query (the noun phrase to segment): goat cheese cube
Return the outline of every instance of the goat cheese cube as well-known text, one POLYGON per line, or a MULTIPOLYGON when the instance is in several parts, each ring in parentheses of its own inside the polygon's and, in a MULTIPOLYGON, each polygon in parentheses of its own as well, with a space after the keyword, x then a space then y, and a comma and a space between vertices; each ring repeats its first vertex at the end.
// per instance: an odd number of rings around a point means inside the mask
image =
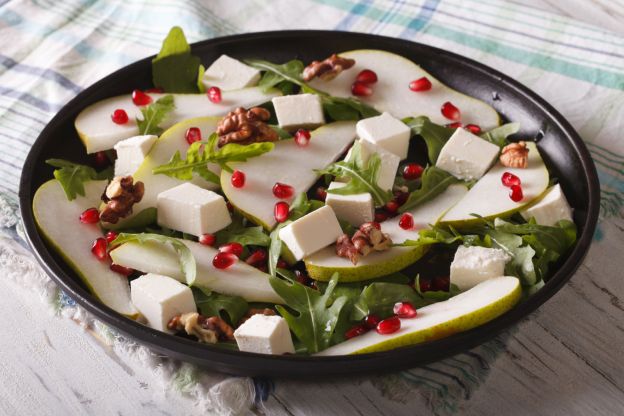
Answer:
POLYGON ((187 286, 170 277, 156 274, 148 273, 134 280, 130 283, 131 289, 131 300, 134 305, 145 318, 150 327, 158 330, 172 333, 167 328, 167 324, 174 316, 185 313, 196 312, 197 309, 191 289, 187 286))
POLYGON ((122 176, 133 175, 142 163, 146 155, 148 154, 157 138, 155 135, 139 135, 120 141, 115 144, 114 148, 117 154, 117 158, 115 162, 115 168, 114 170, 115 176, 122 176))
POLYGON ((343 233, 340 225, 332 207, 326 205, 304 216, 284 227, 279 232, 279 236, 282 241, 290 250, 297 261, 329 245, 334 243, 343 233))
POLYGON ((359 138, 378 146, 400 157, 401 160, 407 158, 410 139, 410 128, 405 124, 385 111, 384 114, 359 121, 356 125, 356 132, 359 138))
POLYGON ((538 202, 520 213, 527 221, 533 216, 538 224, 549 226, 555 226, 558 221, 563 220, 573 221, 572 216, 572 210, 559 184, 556 184, 548 190, 543 198, 538 202))
MULTIPOLYGON (((349 222, 352 226, 359 227, 362 223, 374 221, 374 204, 371 194, 366 192, 358 194, 342 195, 328 192, 325 203, 332 208, 339 219, 349 222)), ((346 183, 336 182, 331 182, 328 189, 329 190, 340 188, 346 186, 346 183)))
MULTIPOLYGON (((399 156, 365 140, 358 139, 355 143, 359 143, 362 161, 365 165, 374 153, 379 155, 381 164, 377 180, 377 185, 385 190, 392 190, 393 188, 396 175, 401 159, 399 156)), ((353 148, 351 148, 345 157, 345 161, 351 161, 353 148)))
POLYGON ((297 95, 291 95, 276 97, 272 100, 279 126, 284 129, 291 130, 302 128, 310 129, 315 128, 325 123, 320 97, 315 94, 299 94, 297 95))
POLYGON ((157 221, 159 225, 172 229, 197 236, 208 233, 213 233, 222 229, 229 225, 232 220, 224 198, 220 195, 212 191, 204 189, 196 185, 187 182, 159 193, 157 197, 157 221))
POLYGON ((247 320, 235 330, 234 334, 238 347, 240 351, 277 355, 295 352, 290 331, 286 321, 283 317, 277 316, 266 316, 262 314, 255 314, 247 320))
POLYGON ((208 88, 215 86, 225 91, 239 89, 253 86, 257 84, 261 76, 260 71, 224 54, 215 60, 205 72, 202 81, 205 87, 208 88))
POLYGON ((437 167, 450 173, 459 179, 468 180, 472 180, 481 178, 495 161, 499 154, 499 147, 481 138, 462 128, 457 128, 441 150, 436 163, 437 167))
POLYGON ((501 249, 473 246, 467 247, 463 246, 459 246, 450 267, 450 282, 458 286, 459 289, 463 291, 471 288, 481 282, 496 277, 504 276, 505 264, 512 258, 501 249))

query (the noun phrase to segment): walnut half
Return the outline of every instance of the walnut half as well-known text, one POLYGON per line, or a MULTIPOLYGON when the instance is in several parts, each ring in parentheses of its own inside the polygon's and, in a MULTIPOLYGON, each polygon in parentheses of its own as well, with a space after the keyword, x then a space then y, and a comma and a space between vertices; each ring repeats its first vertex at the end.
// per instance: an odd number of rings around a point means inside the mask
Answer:
POLYGON ((529 150, 526 145, 527 142, 521 141, 516 143, 512 143, 504 147, 501 152, 499 159, 502 165, 507 167, 516 168, 528 168, 528 156, 529 150))
POLYGON ((113 179, 107 187, 102 197, 102 201, 106 202, 106 206, 100 211, 100 219, 105 222, 116 224, 121 218, 125 218, 132 213, 132 208, 134 204, 140 202, 144 194, 144 184, 139 181, 134 183, 132 176, 118 176, 113 179))
POLYGON ((216 131, 218 135, 218 146, 222 147, 230 143, 234 143, 244 145, 259 142, 270 142, 277 141, 279 138, 276 132, 266 124, 270 117, 270 112, 262 107, 254 107, 247 110, 243 107, 239 107, 222 118, 219 122, 216 131))
POLYGON ((304 68, 303 74, 303 79, 307 82, 316 77, 318 77, 324 81, 328 81, 334 78, 344 70, 351 68, 355 64, 355 60, 341 57, 336 54, 332 54, 331 56, 322 61, 314 61, 304 68))
POLYGON ((337 239, 336 246, 336 254, 341 257, 349 258, 355 266, 361 257, 365 256, 374 251, 383 251, 388 250, 392 247, 392 242, 388 235, 381 231, 377 223, 368 222, 361 225, 351 238, 345 233, 337 239))
POLYGON ((200 342, 213 344, 220 340, 229 341, 234 339, 232 327, 219 317, 214 316, 210 317, 206 317, 196 312, 174 316, 167 324, 168 329, 173 330, 178 332, 183 330, 189 335, 196 337, 200 342))

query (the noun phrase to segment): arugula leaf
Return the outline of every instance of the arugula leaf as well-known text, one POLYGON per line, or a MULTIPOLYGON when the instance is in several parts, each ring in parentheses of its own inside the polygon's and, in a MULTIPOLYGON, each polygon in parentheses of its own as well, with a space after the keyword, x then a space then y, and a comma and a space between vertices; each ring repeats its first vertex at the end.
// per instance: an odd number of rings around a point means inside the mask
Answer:
POLYGON ((499 248, 506 252, 512 259, 505 265, 505 274, 519 277, 524 285, 534 285, 538 280, 536 274, 533 259, 535 252, 531 247, 527 245, 523 246, 524 242, 521 236, 497 230, 487 230, 487 234, 491 239, 494 248, 499 248))
POLYGON ((405 204, 400 207, 398 211, 402 213, 412 209, 417 206, 434 198, 446 190, 448 186, 457 183, 461 181, 449 173, 434 166, 428 166, 424 171, 421 177, 421 187, 415 191, 411 192, 405 204))
POLYGON ((172 28, 163 42, 162 47, 159 53, 152 61, 152 77, 154 86, 162 88, 169 93, 195 93, 199 92, 198 83, 198 79, 200 72, 200 60, 198 57, 191 55, 191 50, 183 31, 180 27, 176 26, 172 28))
POLYGON ((236 242, 244 246, 252 245, 257 246, 268 247, 271 241, 269 235, 267 235, 262 226, 250 227, 246 227, 232 224, 231 225, 220 231, 215 234, 216 240, 216 244, 220 246, 227 243, 236 242))
POLYGON ((114 245, 120 245, 129 242, 135 242, 141 244, 148 242, 162 244, 168 244, 173 248, 178 256, 179 263, 182 271, 185 275, 187 283, 194 281, 196 274, 196 262, 189 248, 178 239, 159 234, 149 233, 138 233, 134 234, 130 233, 121 233, 109 244, 114 245))
POLYGON ((401 284, 379 282, 375 282, 365 287, 361 293, 351 312, 350 319, 356 321, 360 320, 370 314, 376 314, 383 319, 393 314, 393 305, 398 302, 411 302, 417 309, 428 304, 423 299, 414 289, 407 285, 401 284))
POLYGON ((352 97, 346 98, 322 95, 321 98, 323 108, 325 112, 332 119, 336 121, 347 120, 356 120, 376 116, 380 114, 376 109, 352 97))
POLYGON ((268 252, 268 268, 270 276, 276 276, 277 272, 277 264, 281 255, 282 251, 282 242, 279 236, 279 232, 282 228, 291 223, 291 221, 287 221, 277 225, 276 228, 271 231, 270 236, 270 240, 268 252))
POLYGON ((420 279, 420 275, 416 275, 414 287, 417 293, 424 299, 426 303, 433 303, 428 301, 438 302, 447 300, 461 292, 457 286, 453 284, 450 285, 449 291, 428 291, 422 292, 420 289, 420 285, 419 281, 420 279))
POLYGON ((262 71, 265 71, 263 76, 259 82, 258 86, 262 87, 264 92, 274 87, 278 84, 286 81, 301 87, 305 87, 316 92, 304 82, 301 76, 304 68, 303 63, 299 60, 292 60, 283 64, 275 64, 264 60, 256 59, 248 59, 243 61, 248 65, 262 71))
POLYGON ((516 133, 520 130, 520 123, 514 122, 516 123, 508 123, 494 128, 488 131, 481 134, 480 137, 500 147, 504 147, 505 145, 509 144, 508 137, 516 133))
POLYGON ((454 132, 454 129, 448 128, 444 126, 431 122, 427 116, 420 116, 418 117, 409 117, 402 120, 411 130, 411 134, 421 136, 426 144, 428 152, 428 156, 430 163, 435 164, 441 150, 454 132))
POLYGON ((159 126, 175 108, 174 101, 174 97, 171 95, 166 95, 145 107, 141 108, 141 112, 143 117, 142 119, 136 118, 137 125, 139 129, 139 133, 142 135, 160 135, 164 130, 159 126))
POLYGON ((78 164, 62 159, 48 159, 45 163, 57 168, 53 173, 55 178, 59 181, 69 201, 74 199, 79 195, 85 197, 84 182, 95 180, 112 179, 112 170, 108 169, 98 172, 90 166, 78 164))
POLYGON ((192 290, 195 302, 202 315, 207 317, 216 316, 229 321, 229 323, 235 326, 247 312, 249 309, 249 305, 247 301, 241 297, 227 295, 209 291, 202 288, 192 288, 192 290))

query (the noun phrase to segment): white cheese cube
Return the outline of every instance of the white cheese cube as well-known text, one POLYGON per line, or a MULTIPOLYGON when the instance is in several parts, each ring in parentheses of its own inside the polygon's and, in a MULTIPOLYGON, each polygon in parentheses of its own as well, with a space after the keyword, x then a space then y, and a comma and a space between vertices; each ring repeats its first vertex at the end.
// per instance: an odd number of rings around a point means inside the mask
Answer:
MULTIPOLYGON (((393 188, 396 175, 401 159, 400 157, 376 145, 366 141, 359 139, 355 142, 360 144, 360 155, 364 164, 368 163, 371 156, 375 153, 379 155, 381 164, 377 180, 377 185, 385 190, 392 190, 393 188)), ((345 161, 351 161, 352 155, 352 147, 345 157, 345 161)))
MULTIPOLYGON (((332 208, 339 219, 349 222, 352 226, 359 227, 362 223, 374 221, 374 205, 372 197, 370 193, 365 193, 346 195, 341 195, 328 192, 325 203, 332 208)), ((328 188, 330 190, 340 188, 346 186, 346 183, 335 182, 331 182, 328 188)))
POLYGON ((202 81, 205 87, 208 88, 215 86, 225 91, 245 88, 255 86, 259 81, 261 76, 260 71, 224 54, 212 63, 205 72, 202 81))
POLYGON ((204 189, 196 185, 187 182, 159 193, 157 197, 157 221, 159 225, 172 229, 197 236, 207 233, 213 233, 222 229, 229 225, 232 220, 224 198, 220 195, 212 191, 204 189))
POLYGON ((114 147, 117 154, 117 158, 115 162, 115 176, 122 176, 133 175, 142 163, 145 157, 149 152, 157 138, 155 135, 139 135, 118 142, 114 147))
POLYGON ((543 198, 536 204, 521 212, 521 214, 527 221, 533 216, 538 224, 549 226, 555 226, 558 221, 563 220, 573 221, 572 216, 572 210, 559 184, 556 184, 548 190, 543 198))
POLYGON ((476 246, 464 247, 466 246, 459 246, 450 267, 450 282, 458 286, 460 290, 464 291, 486 280, 496 277, 504 276, 505 264, 512 258, 500 249, 488 248, 476 246))
POLYGON ((315 94, 300 94, 296 95, 291 95, 276 97, 272 100, 279 126, 284 129, 291 130, 302 128, 310 129, 315 128, 325 123, 321 101, 319 96, 315 94))
POLYGON ((168 322, 176 315, 193 312, 198 312, 191 289, 187 286, 170 277, 156 274, 148 273, 134 280, 130 283, 131 287, 131 299, 133 304, 146 319, 148 324, 152 328, 166 332, 172 332, 166 329, 168 322))
POLYGON ((499 147, 481 138, 462 128, 457 128, 441 150, 436 163, 437 167, 450 173, 459 179, 468 180, 472 180, 481 178, 495 161, 499 154, 499 147))
POLYGON ((403 159, 407 158, 410 139, 410 128, 405 124, 388 113, 385 112, 379 116, 372 117, 359 121, 356 125, 356 132, 359 138, 376 145, 388 151, 393 153, 403 159))
POLYGON ((252 316, 235 330, 234 335, 240 351, 251 352, 255 353, 279 355, 287 353, 293 354, 295 352, 290 331, 285 319, 279 316, 266 316, 262 314, 257 314, 252 316))
POLYGON ((342 230, 335 214, 331 207, 326 205, 302 217, 290 224, 286 226, 279 231, 279 236, 282 241, 290 250, 297 261, 331 244, 335 243, 339 236, 343 234, 342 230))

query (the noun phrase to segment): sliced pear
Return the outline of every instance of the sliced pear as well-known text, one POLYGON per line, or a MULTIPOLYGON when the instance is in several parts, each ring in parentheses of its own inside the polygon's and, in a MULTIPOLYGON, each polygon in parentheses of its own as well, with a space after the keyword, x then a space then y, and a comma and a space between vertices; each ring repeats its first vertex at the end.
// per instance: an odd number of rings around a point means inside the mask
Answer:
POLYGON ((371 96, 357 98, 381 111, 386 111, 398 118, 423 115, 428 116, 433 123, 446 124, 450 121, 441 114, 442 104, 450 100, 460 111, 462 124, 477 124, 485 131, 500 125, 500 119, 496 110, 484 102, 461 93, 446 86, 432 76, 415 63, 397 54, 379 50, 355 50, 338 54, 343 57, 355 60, 355 65, 332 80, 326 81, 316 78, 309 84, 313 87, 338 97, 352 97, 351 86, 358 73, 366 68, 372 70, 378 75, 378 81, 372 86, 373 92, 371 96), (409 89, 409 83, 422 77, 427 77, 433 86, 430 91, 415 92, 409 89))
POLYGON ((250 302, 265 302, 283 304, 283 300, 271 287, 268 275, 240 260, 229 268, 223 270, 213 267, 212 262, 217 250, 198 243, 186 240, 180 240, 190 249, 196 261, 197 271, 195 281, 187 282, 178 262, 178 257, 173 248, 168 245, 152 243, 126 243, 111 251, 111 257, 115 263, 147 273, 164 274, 189 285, 203 288, 220 293, 242 297, 250 302))
POLYGON ((241 188, 236 188, 231 185, 231 174, 225 171, 221 172, 221 186, 224 193, 233 206, 251 220, 269 230, 273 228, 276 223, 274 216, 274 207, 277 200, 271 190, 277 181, 294 187, 294 197, 289 202, 302 192, 306 192, 318 179, 318 174, 313 170, 324 168, 338 158, 349 146, 355 140, 355 121, 342 121, 329 124, 321 127, 312 132, 309 145, 305 147, 298 146, 294 140, 285 140, 277 142, 273 150, 260 156, 232 166, 244 172, 246 176, 245 186, 241 188))
POLYGON ((369 353, 384 351, 443 338, 453 334, 474 328, 494 319, 511 309, 519 300, 521 296, 521 288, 519 280, 515 277, 503 276, 487 280, 468 290, 448 300, 429 305, 419 309, 416 317, 411 319, 401 319, 401 327, 399 331, 389 335, 382 335, 374 331, 370 331, 360 336, 355 337, 322 351, 315 355, 324 356, 369 353))
POLYGON ((497 217, 507 217, 520 210, 539 197, 546 191, 549 183, 549 173, 534 142, 528 142, 527 146, 529 150, 528 167, 524 169, 505 167, 499 162, 486 173, 454 207, 447 212, 440 221, 460 227, 481 221, 472 214, 476 214, 487 219, 493 219, 497 217), (520 178, 524 198, 519 202, 514 202, 509 196, 509 188, 504 186, 501 182, 501 178, 504 172, 509 172, 520 178))
POLYGON ((130 317, 136 316, 138 312, 130 301, 130 288, 127 278, 110 270, 108 263, 96 259, 91 252, 93 241, 103 236, 99 226, 92 224, 83 224, 78 219, 81 213, 89 208, 97 206, 104 188, 106 187, 106 181, 93 181, 85 183, 85 197, 80 196, 69 202, 58 180, 50 180, 42 185, 37 191, 33 199, 33 210, 35 219, 39 228, 46 239, 80 277, 93 294, 104 304, 117 312, 130 317))
MULTIPOLYGON (((75 121, 75 127, 79 136, 85 145, 88 153, 111 149, 119 141, 139 134, 135 119, 142 116, 140 111, 141 107, 134 105, 131 95, 122 95, 102 100, 87 107, 78 115, 75 121), (111 121, 111 114, 117 109, 124 109, 128 115, 129 120, 126 124, 120 125, 111 121)), ((278 90, 271 90, 265 93, 259 88, 253 87, 237 90, 222 92, 222 102, 217 104, 210 101, 206 94, 174 94, 175 109, 163 123, 161 127, 167 128, 181 121, 192 118, 208 116, 221 116, 237 107, 250 107, 264 103, 281 94, 278 90)), ((149 94, 154 101, 166 94, 149 94)))

